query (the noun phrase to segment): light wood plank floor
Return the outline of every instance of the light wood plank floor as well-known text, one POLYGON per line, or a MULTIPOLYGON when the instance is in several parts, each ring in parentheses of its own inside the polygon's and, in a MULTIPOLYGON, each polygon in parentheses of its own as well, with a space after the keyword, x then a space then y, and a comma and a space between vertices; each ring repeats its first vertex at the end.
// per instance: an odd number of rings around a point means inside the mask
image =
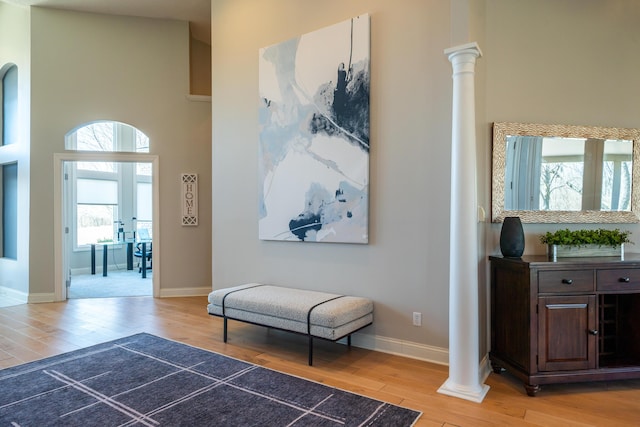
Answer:
POLYGON ((486 382, 491 388, 483 403, 479 404, 439 394, 436 389, 448 378, 447 367, 358 348, 349 349, 343 345, 321 341, 317 343, 313 367, 307 366, 307 341, 303 336, 271 330, 261 327, 230 321, 229 343, 222 343, 222 320, 206 313, 206 297, 153 299, 149 296, 107 299, 81 299, 58 303, 22 305, 0 309, 0 369, 140 332, 146 332, 224 354, 285 372, 403 406, 422 411, 418 426, 640 426, 640 380, 545 386, 536 398, 527 397, 521 384, 508 374, 497 375, 492 373, 486 382))

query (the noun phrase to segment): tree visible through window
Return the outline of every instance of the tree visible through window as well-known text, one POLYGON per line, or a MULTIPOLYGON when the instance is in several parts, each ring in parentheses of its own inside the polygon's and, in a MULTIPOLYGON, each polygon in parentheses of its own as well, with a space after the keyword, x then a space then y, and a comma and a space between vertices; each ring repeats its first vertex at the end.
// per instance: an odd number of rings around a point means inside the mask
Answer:
MULTIPOLYGON (((109 242, 133 237, 133 233, 140 228, 151 228, 152 219, 151 178, 151 163, 103 162, 90 161, 86 162, 75 162, 71 173, 73 180, 73 201, 75 209, 75 246, 78 247, 94 243, 109 242)), ((88 124, 67 135, 65 147, 71 150, 101 152, 133 152, 144 153, 149 152, 149 138, 137 129, 122 123, 101 121, 88 124)))
POLYGON ((3 74, 0 68, 0 90, 0 126, 1 130, 0 135, 0 146, 14 144, 18 142, 18 70, 16 65, 10 65, 3 74))

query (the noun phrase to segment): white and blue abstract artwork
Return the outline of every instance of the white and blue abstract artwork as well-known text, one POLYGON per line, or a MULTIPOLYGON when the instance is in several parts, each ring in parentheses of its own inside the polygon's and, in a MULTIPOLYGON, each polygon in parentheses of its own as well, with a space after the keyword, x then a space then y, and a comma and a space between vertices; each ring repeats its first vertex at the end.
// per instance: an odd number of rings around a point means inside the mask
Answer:
POLYGON ((260 129, 259 154, 260 193, 259 206, 259 238, 263 240, 318 242, 368 243, 369 150, 370 34, 370 17, 366 14, 262 49, 259 53, 260 129))

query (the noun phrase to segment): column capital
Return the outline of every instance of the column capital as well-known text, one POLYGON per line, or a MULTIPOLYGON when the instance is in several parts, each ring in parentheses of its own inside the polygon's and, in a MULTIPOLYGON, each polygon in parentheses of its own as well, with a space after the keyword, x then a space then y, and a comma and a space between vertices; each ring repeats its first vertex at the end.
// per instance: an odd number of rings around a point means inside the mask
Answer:
POLYGON ((444 50, 445 55, 447 55, 450 61, 458 55, 463 54, 468 54, 472 55, 476 58, 481 57, 482 53, 479 47, 477 42, 468 43, 448 48, 444 50))

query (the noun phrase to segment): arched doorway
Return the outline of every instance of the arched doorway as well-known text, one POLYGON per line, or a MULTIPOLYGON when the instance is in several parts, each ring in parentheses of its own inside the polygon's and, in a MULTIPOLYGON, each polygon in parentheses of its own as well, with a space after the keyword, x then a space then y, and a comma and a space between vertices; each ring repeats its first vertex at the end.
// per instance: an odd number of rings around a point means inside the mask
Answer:
POLYGON ((159 269, 148 256, 158 259, 159 249, 157 194, 157 156, 149 155, 149 140, 144 133, 129 125, 110 121, 86 123, 69 132, 64 139, 67 153, 55 155, 55 188, 60 193, 55 195, 56 211, 61 216, 56 221, 59 233, 55 240, 60 256, 56 261, 56 267, 61 269, 56 275, 56 299, 70 298, 158 295, 159 269), (142 259, 133 256, 143 237, 145 242, 148 273, 143 275, 138 266, 142 259))

